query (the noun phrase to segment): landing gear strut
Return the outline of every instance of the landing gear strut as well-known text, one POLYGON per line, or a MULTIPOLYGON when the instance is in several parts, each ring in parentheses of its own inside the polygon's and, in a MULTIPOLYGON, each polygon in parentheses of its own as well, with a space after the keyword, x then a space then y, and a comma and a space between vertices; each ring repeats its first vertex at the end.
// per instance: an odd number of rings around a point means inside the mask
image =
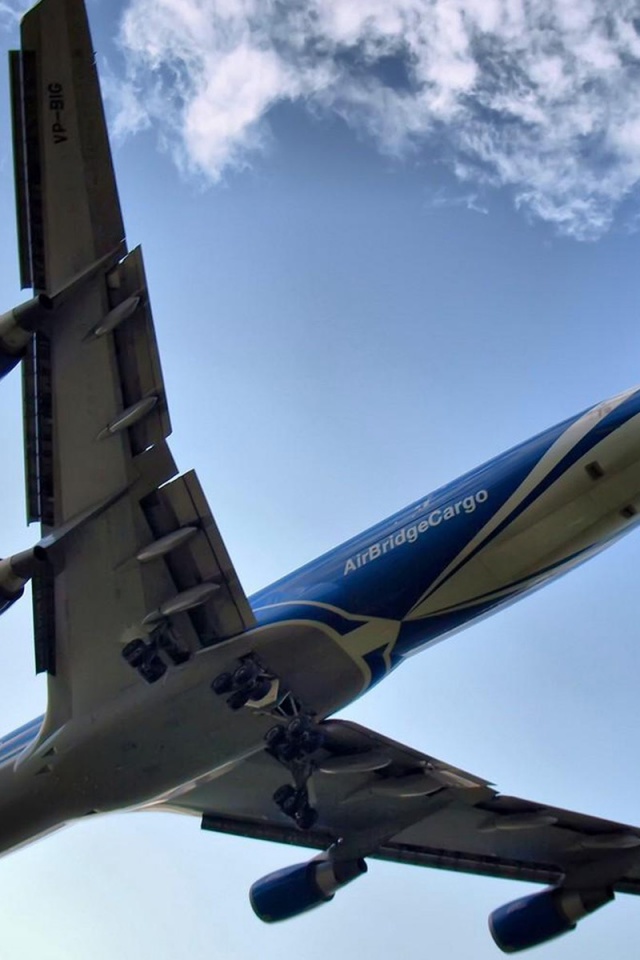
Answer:
POLYGON ((262 665, 253 654, 241 660, 235 670, 222 673, 215 677, 211 684, 212 691, 219 696, 227 696, 227 705, 234 711, 248 706, 281 721, 269 729, 264 738, 266 751, 289 771, 294 782, 282 785, 273 795, 274 802, 284 814, 292 819, 301 830, 311 830, 318 818, 318 813, 310 804, 307 785, 314 768, 312 757, 324 744, 325 737, 310 714, 292 692, 280 689, 280 681, 262 665))
POLYGON ((309 830, 314 826, 318 818, 318 812, 310 805, 307 785, 313 770, 312 756, 324 744, 324 734, 315 726, 311 717, 300 714, 291 719, 286 725, 278 725, 271 728, 265 736, 266 750, 277 760, 291 772, 296 786, 285 784, 276 790, 273 796, 273 800, 283 813, 293 819, 300 830, 309 830))

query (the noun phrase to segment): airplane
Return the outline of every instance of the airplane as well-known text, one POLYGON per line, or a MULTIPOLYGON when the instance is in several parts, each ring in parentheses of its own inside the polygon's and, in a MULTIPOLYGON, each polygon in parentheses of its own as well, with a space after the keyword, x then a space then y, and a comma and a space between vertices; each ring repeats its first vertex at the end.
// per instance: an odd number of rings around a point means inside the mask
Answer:
POLYGON ((517 952, 574 929, 578 921, 622 893, 640 894, 640 829, 501 794, 488 781, 356 724, 331 718, 413 655, 550 582, 635 528, 640 520, 640 388, 629 389, 556 425, 432 493, 249 598, 245 595, 195 473, 179 474, 167 444, 171 427, 140 248, 127 249, 84 0, 42 0, 21 21, 21 49, 10 53, 20 281, 34 296, 0 317, 0 379, 21 366, 28 520, 42 526, 36 546, 0 561, 0 613, 8 609, 32 583, 36 672, 47 674, 47 712, 0 739, 0 852, 7 852, 85 816, 122 809, 163 810, 198 816, 204 830, 280 842, 319 851, 313 858, 258 879, 249 893, 253 911, 265 922, 283 921, 330 901, 341 888, 365 873, 371 858, 540 883, 546 888, 498 908, 490 917, 491 934, 503 952, 517 952))

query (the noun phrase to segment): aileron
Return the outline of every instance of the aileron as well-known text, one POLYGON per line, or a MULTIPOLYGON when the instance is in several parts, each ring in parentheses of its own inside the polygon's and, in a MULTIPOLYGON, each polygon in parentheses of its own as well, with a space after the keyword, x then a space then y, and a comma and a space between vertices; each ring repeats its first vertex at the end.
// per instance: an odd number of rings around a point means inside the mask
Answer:
POLYGON ((124 241, 124 231, 84 4, 79 0, 42 0, 22 21, 22 50, 14 55, 12 71, 13 85, 14 146, 23 284, 53 295, 67 286, 71 278, 124 241))
POLYGON ((154 400, 152 411, 133 426, 129 434, 133 454, 139 453, 170 435, 171 429, 159 356, 148 297, 141 249, 138 247, 114 268, 107 278, 110 312, 107 316, 112 318, 114 343, 122 394, 122 402, 125 409, 144 399, 154 400), (127 308, 114 318, 116 312, 123 304, 127 308))

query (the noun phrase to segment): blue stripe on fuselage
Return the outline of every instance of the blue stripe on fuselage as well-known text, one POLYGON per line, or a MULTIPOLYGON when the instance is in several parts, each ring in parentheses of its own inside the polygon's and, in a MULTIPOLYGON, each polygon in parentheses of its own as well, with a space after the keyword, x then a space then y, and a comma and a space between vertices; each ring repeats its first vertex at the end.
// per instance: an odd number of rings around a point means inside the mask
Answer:
POLYGON ((488 536, 442 579, 440 586, 445 583, 510 525, 564 474, 572 466, 609 435, 640 413, 639 393, 637 392, 596 423, 592 428, 549 472, 488 536))
MULTIPOLYGON (((258 623, 319 620, 344 637, 368 619, 378 617, 400 621, 467 544, 512 495, 558 438, 588 411, 583 411, 499 456, 408 507, 250 597, 258 623), (450 521, 429 525, 422 534, 345 573, 347 562, 381 543, 453 505, 459 506, 468 498, 474 498, 474 510, 456 510, 450 521), (478 503, 477 491, 487 491, 487 497, 478 503), (349 615, 366 619, 352 620, 349 615)), ((390 652, 385 645, 364 655, 375 682, 384 675, 388 658, 392 667, 415 648, 449 633, 515 599, 531 586, 514 582, 508 596, 478 598, 475 602, 420 620, 402 623, 397 643, 390 652)), ((640 411, 640 389, 603 417, 562 459, 483 542, 483 547, 491 541, 585 454, 640 411)), ((40 716, 0 739, 0 764, 18 755, 37 735, 44 718, 40 716)), ((558 562, 561 569, 577 557, 558 562)), ((582 552, 586 556, 602 542, 582 552)))
MULTIPOLYGON (((400 620, 472 538, 504 504, 559 437, 585 413, 581 412, 481 466, 389 518, 249 598, 258 620, 262 622, 263 608, 271 604, 296 601, 313 601, 327 603, 353 614, 400 620), (476 503, 472 512, 461 511, 455 518, 430 528, 413 542, 404 544, 345 574, 346 561, 367 552, 372 544, 380 543, 432 515, 475 495, 485 489, 489 495, 483 503, 476 503)), ((283 607, 283 619, 288 618, 283 607)))
MULTIPOLYGON (((509 499, 551 447, 575 423, 596 407, 588 409, 540 434, 442 488, 251 597, 258 622, 292 619, 320 619, 344 636, 349 619, 339 619, 317 604, 326 604, 347 614, 401 621, 480 530, 509 499), (460 504, 483 489, 488 495, 469 512, 462 511, 448 522, 428 527, 421 535, 367 561, 367 551, 426 519, 435 511, 441 516, 447 505, 460 504), (365 561, 355 569, 351 559, 365 556, 365 561), (309 605, 316 607, 310 614, 309 605)), ((484 548, 582 457, 613 432, 640 413, 640 390, 635 391, 598 420, 481 544, 484 548)), ((405 656, 413 649, 450 632, 533 589, 526 581, 505 595, 489 598, 409 624, 404 624, 393 653, 405 656)), ((452 568, 453 574, 476 554, 476 549, 452 568)))

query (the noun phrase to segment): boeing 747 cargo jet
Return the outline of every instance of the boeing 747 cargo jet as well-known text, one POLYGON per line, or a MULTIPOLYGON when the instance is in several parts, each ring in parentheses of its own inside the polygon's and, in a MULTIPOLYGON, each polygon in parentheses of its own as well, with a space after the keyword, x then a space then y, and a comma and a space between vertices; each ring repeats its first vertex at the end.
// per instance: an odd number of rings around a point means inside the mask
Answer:
POLYGON ((0 317, 0 377, 22 365, 28 520, 42 525, 38 545, 0 563, 0 610, 8 609, 32 580, 36 670, 48 675, 47 713, 0 740, 0 851, 6 851, 86 815, 125 808, 158 809, 198 815, 203 829, 278 841, 319 851, 312 859, 257 880, 249 894, 254 912, 265 922, 284 920, 330 900, 339 889, 366 872, 367 857, 537 882, 546 888, 495 910, 489 922, 497 946, 510 953, 551 939, 621 893, 640 894, 640 829, 501 794, 485 780, 350 722, 329 719, 416 652, 534 590, 594 554, 637 525, 640 507, 640 390, 632 389, 566 420, 437 491, 247 599, 194 472, 179 475, 167 444, 170 422, 140 248, 127 248, 83 0, 43 0, 22 20, 21 49, 11 53, 13 124, 21 281, 34 297, 0 317))

